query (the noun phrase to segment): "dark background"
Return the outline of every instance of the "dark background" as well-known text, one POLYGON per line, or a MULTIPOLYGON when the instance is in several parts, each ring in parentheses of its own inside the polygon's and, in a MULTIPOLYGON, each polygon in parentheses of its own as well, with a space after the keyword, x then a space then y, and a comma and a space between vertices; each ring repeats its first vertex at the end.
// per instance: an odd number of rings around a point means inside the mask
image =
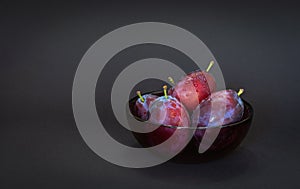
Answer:
MULTIPOLYGON (((186 2, 179 3, 173 2, 104 2, 66 3, 58 2, 48 3, 42 2, 11 3, 3 1, 0 4, 0 77, 1 86, 0 95, 1 99, 0 126, 0 188, 156 188, 300 188, 299 179, 300 174, 299 155, 300 122, 298 106, 300 101, 299 74, 300 15, 297 3, 287 1, 277 2, 273 1, 225 2, 200 1, 196 3, 186 2), (105 161, 92 152, 84 142, 78 131, 73 117, 71 98, 73 78, 80 60, 89 47, 104 34, 124 25, 146 21, 166 22, 187 29, 196 35, 208 46, 221 66, 227 86, 234 89, 244 87, 246 91, 243 97, 253 105, 255 112, 252 128, 241 146, 233 153, 221 159, 201 164, 188 165, 169 163, 146 169, 131 169, 118 167, 105 161)), ((115 57, 115 62, 129 61, 150 56, 156 56, 179 62, 186 59, 170 49, 148 46, 129 50, 115 57)), ((111 129, 110 133, 126 143, 131 143, 126 134, 116 133, 117 129, 111 129)), ((97 105, 101 107, 101 93, 105 90, 97 85, 97 105)), ((104 87, 109 87, 109 82, 104 87)))

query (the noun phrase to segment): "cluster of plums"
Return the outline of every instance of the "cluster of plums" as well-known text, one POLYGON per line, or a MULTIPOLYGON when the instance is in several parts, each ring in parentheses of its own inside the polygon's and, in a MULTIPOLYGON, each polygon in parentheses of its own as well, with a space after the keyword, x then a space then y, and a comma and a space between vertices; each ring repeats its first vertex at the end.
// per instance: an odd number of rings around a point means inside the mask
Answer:
MULTIPOLYGON (((158 96, 151 94, 142 95, 139 91, 137 93, 139 97, 135 104, 135 112, 137 112, 137 116, 143 120, 147 120, 153 124, 183 127, 190 127, 191 125, 199 127, 208 127, 225 125, 236 122, 242 119, 244 108, 244 104, 239 95, 243 92, 242 88, 239 92, 230 89, 226 90, 216 91, 216 83, 214 78, 209 72, 208 74, 209 68, 205 71, 197 70, 190 73, 184 77, 171 88, 167 91, 167 86, 164 86, 164 96, 158 96)), ((213 62, 210 63, 210 68, 213 62)))

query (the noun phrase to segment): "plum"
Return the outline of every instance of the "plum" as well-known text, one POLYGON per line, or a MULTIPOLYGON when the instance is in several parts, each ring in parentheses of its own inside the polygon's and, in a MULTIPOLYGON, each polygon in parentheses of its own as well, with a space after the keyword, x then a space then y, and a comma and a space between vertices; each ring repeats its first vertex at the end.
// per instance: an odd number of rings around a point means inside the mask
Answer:
MULTIPOLYGON (((237 122, 241 120, 243 116, 244 110, 244 105, 242 99, 238 96, 243 92, 242 88, 238 93, 233 90, 224 90, 213 93, 206 99, 201 102, 194 111, 192 115, 192 126, 203 127, 203 129, 197 129, 193 136, 198 142, 197 146, 203 139, 204 134, 207 133, 208 136, 215 133, 214 127, 217 126, 227 125, 231 123, 237 122), (225 107, 225 111, 220 111, 220 109, 225 107), (214 108, 212 108, 212 103, 214 103, 214 108)), ((239 133, 230 127, 224 127, 219 131, 218 138, 220 140, 216 140, 210 148, 212 150, 219 150, 224 149, 234 143, 235 139, 239 137, 239 133)))
POLYGON ((168 94, 176 98, 182 103, 184 104, 186 108, 190 111, 193 111, 202 100, 206 98, 216 89, 216 85, 214 77, 210 74, 208 72, 212 65, 213 65, 213 61, 212 61, 206 71, 197 70, 190 73, 183 78, 173 87, 168 91, 168 94))
POLYGON ((137 91, 137 96, 138 94, 139 98, 136 102, 134 107, 135 109, 136 116, 140 118, 145 121, 148 120, 149 116, 149 107, 153 101, 157 98, 158 98, 158 96, 150 94, 141 95, 141 92, 139 91, 137 91))
POLYGON ((177 127, 190 127, 190 118, 188 113, 184 106, 175 97, 169 96, 167 94, 166 86, 164 86, 164 96, 159 97, 153 101, 150 105, 149 110, 149 115, 150 115, 148 124, 162 125, 152 132, 145 134, 145 137, 150 144, 154 146, 159 144, 163 142, 172 136, 170 143, 166 144, 168 145, 157 150, 161 154, 172 154, 181 151, 184 147, 189 141, 191 135, 191 131, 189 129, 185 129, 177 130, 176 126, 177 127))
POLYGON ((238 96, 244 91, 241 89, 238 94, 236 91, 228 89, 230 90, 224 90, 213 93, 207 98, 200 103, 194 111, 192 117, 192 121, 193 125, 197 125, 199 127, 208 127, 225 125, 239 121, 242 118, 244 110, 244 105, 242 99, 238 96), (219 110, 225 105, 225 113, 219 110), (212 100, 216 108, 212 109, 212 100))
POLYGON ((152 123, 165 125, 176 126, 184 126, 186 127, 190 125, 190 120, 189 115, 184 106, 174 97, 170 96, 166 94, 166 86, 164 86, 164 88, 165 96, 162 96, 155 99, 150 105, 149 110, 150 116, 149 121, 152 123))

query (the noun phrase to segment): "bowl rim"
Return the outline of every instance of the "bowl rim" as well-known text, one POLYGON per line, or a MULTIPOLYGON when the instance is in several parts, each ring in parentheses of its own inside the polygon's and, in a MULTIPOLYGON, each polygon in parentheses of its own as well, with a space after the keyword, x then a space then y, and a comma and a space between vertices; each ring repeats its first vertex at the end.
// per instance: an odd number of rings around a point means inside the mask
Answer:
MULTIPOLYGON (((232 123, 224 125, 219 126, 201 127, 180 126, 164 125, 162 124, 160 125, 143 120, 140 118, 136 116, 134 116, 130 111, 130 115, 134 117, 137 120, 141 122, 150 123, 153 125, 157 125, 159 127, 166 127, 174 129, 184 129, 197 130, 201 130, 217 128, 223 128, 236 126, 248 121, 248 120, 252 119, 254 113, 252 105, 241 97, 242 100, 245 106, 247 106, 247 107, 249 111, 249 115, 243 119, 239 121, 232 123)), ((150 92, 142 93, 142 95, 149 94, 154 94, 152 95, 160 94, 163 92, 161 91, 154 91, 150 92)), ((135 102, 138 98, 138 96, 135 96, 129 100, 129 104, 134 101, 135 102)), ((244 110, 245 113, 246 109, 246 107, 244 110)))

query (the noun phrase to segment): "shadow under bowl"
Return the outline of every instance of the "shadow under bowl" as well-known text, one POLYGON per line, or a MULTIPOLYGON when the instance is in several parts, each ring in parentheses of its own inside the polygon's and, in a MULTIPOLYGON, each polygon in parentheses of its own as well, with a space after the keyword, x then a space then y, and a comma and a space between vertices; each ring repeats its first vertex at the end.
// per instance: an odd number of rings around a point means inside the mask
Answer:
MULTIPOLYGON (((174 133, 176 129, 180 128, 182 134, 186 131, 187 133, 193 130, 193 135, 181 152, 180 152, 169 161, 180 163, 198 163, 220 158, 237 148, 243 140, 248 132, 249 128, 250 128, 253 116, 253 109, 251 105, 243 99, 244 105, 244 113, 242 118, 240 121, 230 124, 217 127, 220 128, 218 135, 210 147, 203 153, 199 153, 199 146, 203 139, 204 133, 208 132, 209 133, 211 129, 215 129, 216 127, 211 128, 209 127, 198 127, 194 128, 188 127, 184 128, 180 127, 163 125, 159 125, 158 128, 153 131, 146 133, 140 133, 132 131, 133 135, 141 145, 145 148, 151 147, 160 144, 166 140, 174 133)), ((138 117, 136 111, 134 107, 138 97, 136 96, 129 101, 129 108, 132 114, 136 120, 140 121, 145 123, 145 127, 149 126, 150 122, 145 122, 138 117)), ((162 96, 164 92, 160 91, 155 91, 150 93, 158 96, 162 96)), ((176 142, 181 142, 179 141, 173 141, 176 142)))

